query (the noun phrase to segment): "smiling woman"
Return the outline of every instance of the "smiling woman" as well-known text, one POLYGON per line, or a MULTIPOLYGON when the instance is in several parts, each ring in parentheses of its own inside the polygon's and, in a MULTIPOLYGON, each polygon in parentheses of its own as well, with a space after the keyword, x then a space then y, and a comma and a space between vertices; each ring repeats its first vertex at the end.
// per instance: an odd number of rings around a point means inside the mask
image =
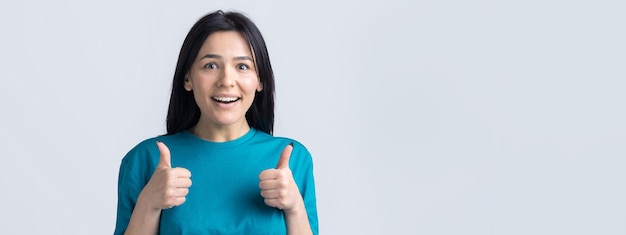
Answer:
POLYGON ((262 92, 262 85, 259 80, 250 48, 244 37, 241 33, 233 31, 212 33, 206 40, 200 50, 196 59, 185 78, 185 90, 192 92, 201 112, 200 121, 190 131, 196 135, 207 140, 222 142, 246 132, 249 128, 245 118, 245 114, 253 102, 256 92, 262 92), (241 130, 237 132, 229 133, 234 127, 241 130), (228 133, 219 133, 224 131, 228 133))
POLYGON ((176 67, 167 119, 167 134, 145 140, 129 151, 122 161, 120 169, 118 187, 118 208, 115 234, 318 234, 315 191, 311 155, 303 145, 292 139, 272 136, 274 119, 274 79, 265 43, 256 26, 246 17, 239 13, 217 11, 202 18, 192 27, 183 44, 176 67))

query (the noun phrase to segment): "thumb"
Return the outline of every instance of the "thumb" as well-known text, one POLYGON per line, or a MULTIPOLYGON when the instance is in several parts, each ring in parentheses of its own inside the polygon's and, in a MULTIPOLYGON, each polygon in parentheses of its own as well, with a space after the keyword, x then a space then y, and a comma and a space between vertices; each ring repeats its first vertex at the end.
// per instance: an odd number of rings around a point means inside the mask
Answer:
POLYGON ((171 161, 169 148, 163 143, 158 141, 156 143, 160 153, 160 159, 158 164, 157 167, 160 167, 171 168, 171 161))
POLYGON ((293 143, 291 143, 285 147, 280 156, 280 158, 276 167, 276 169, 287 169, 289 168, 289 164, 290 156, 292 152, 293 148, 293 143))

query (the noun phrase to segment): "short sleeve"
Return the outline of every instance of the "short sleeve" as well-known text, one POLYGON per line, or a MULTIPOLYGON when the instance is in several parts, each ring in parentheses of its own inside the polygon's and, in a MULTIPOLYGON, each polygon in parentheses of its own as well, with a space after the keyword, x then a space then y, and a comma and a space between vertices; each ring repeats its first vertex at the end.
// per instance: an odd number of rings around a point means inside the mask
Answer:
POLYGON ((155 165, 152 155, 154 155, 157 150, 155 145, 149 145, 155 141, 152 138, 139 144, 127 153, 121 162, 118 179, 118 195, 117 214, 116 225, 114 233, 116 235, 124 233, 128 225, 134 208, 140 193, 152 174, 153 169, 152 165, 155 165))
POLYGON ((296 142, 294 145, 294 153, 296 153, 298 157, 297 161, 290 162, 290 166, 295 179, 303 199, 311 228, 314 234, 318 234, 318 219, 316 201, 316 197, 314 177, 312 156, 304 146, 296 142))

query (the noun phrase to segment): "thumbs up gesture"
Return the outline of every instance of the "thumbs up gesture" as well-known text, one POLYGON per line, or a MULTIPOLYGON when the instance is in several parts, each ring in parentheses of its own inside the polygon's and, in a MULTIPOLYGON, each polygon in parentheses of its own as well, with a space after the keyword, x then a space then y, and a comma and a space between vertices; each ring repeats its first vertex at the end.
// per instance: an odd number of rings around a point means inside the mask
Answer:
POLYGON ((138 201, 141 200, 145 203, 149 203, 149 207, 156 209, 168 209, 174 206, 178 206, 184 203, 186 199, 185 198, 189 191, 189 187, 191 186, 191 174, 189 170, 180 167, 172 168, 171 163, 170 151, 164 143, 157 141, 157 145, 160 152, 160 160, 151 178, 140 194, 138 201))
POLYGON ((291 144, 286 146, 281 154, 277 165, 275 169, 268 169, 261 172, 259 176, 260 180, 259 186, 261 190, 261 194, 265 200, 265 203, 269 206, 278 208, 288 212, 298 206, 298 203, 303 203, 303 201, 297 186, 295 182, 291 171, 289 167, 289 161, 291 153, 293 149, 293 145, 291 144))

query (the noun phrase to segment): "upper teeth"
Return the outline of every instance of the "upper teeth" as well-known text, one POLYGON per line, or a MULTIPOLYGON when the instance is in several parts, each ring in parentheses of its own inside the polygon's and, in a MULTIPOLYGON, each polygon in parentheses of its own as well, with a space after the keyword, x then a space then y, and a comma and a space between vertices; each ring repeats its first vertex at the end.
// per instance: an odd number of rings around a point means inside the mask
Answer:
POLYGON ((237 100, 239 98, 235 97, 214 97, 215 100, 222 102, 232 102, 237 100))

